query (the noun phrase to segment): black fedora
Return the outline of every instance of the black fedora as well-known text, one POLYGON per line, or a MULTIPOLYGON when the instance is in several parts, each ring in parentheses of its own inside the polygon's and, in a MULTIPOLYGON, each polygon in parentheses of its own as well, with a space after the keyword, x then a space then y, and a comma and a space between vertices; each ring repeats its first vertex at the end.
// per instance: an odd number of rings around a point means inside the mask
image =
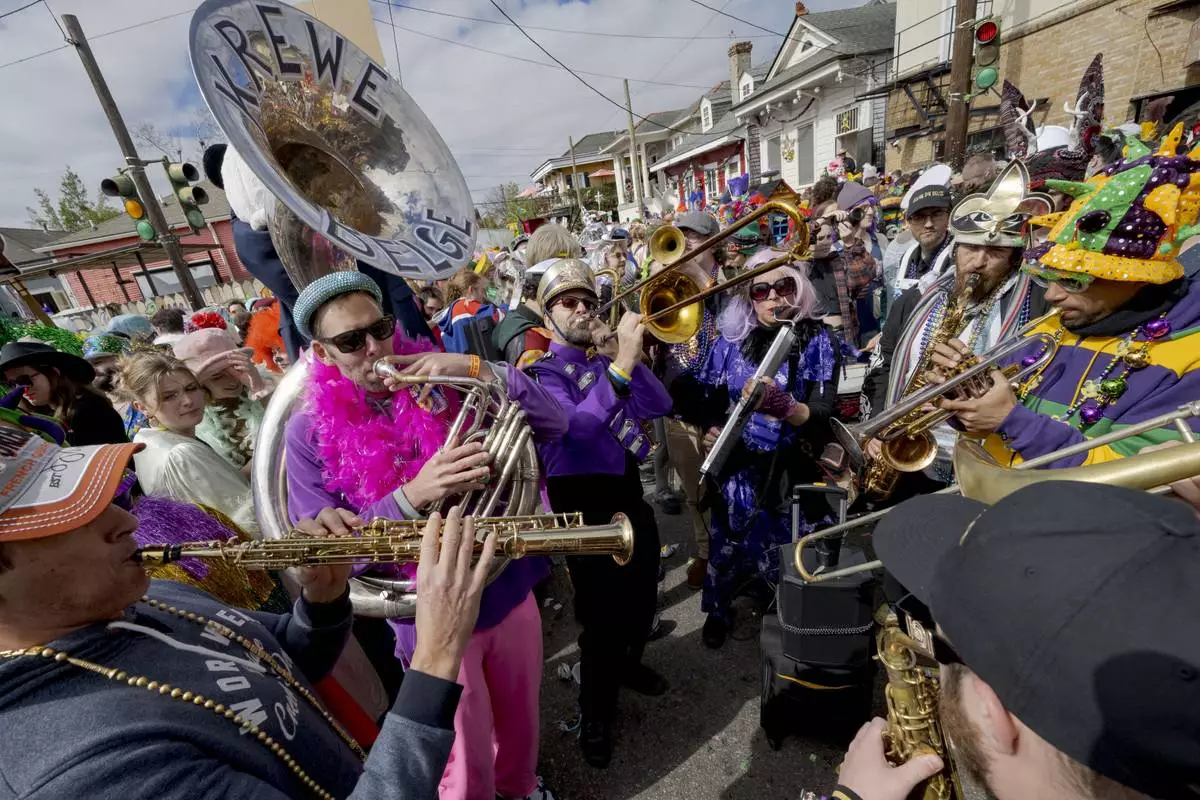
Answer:
POLYGON ((16 341, 7 343, 0 350, 0 375, 7 369, 25 366, 37 368, 54 368, 77 384, 84 385, 91 384, 96 374, 91 364, 83 358, 57 350, 45 343, 34 341, 16 341))

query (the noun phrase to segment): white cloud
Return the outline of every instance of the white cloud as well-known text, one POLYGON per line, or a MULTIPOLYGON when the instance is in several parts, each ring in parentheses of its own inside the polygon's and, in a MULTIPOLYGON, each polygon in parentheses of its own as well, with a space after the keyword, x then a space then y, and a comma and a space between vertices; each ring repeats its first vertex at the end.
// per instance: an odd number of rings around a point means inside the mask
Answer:
MULTIPOLYGON (((625 112, 603 101, 563 70, 519 62, 400 30, 396 32, 402 82, 448 142, 478 200, 489 187, 508 180, 524 185, 537 164, 566 150, 568 136, 625 127, 625 112)), ((581 30, 724 38, 693 40, 594 37, 544 31, 529 32, 554 55, 574 69, 680 84, 711 85, 728 76, 728 43, 765 32, 717 14, 689 0, 599 0, 568 2, 549 0, 501 0, 501 5, 522 25, 581 30)), ((54 191, 63 167, 69 163, 92 188, 122 164, 121 156, 75 51, 70 47, 0 70, 0 173, 5 191, 0 195, 0 225, 26 225, 35 186, 54 191)), ((185 126, 193 119, 198 99, 187 58, 189 13, 105 37, 100 34, 194 8, 199 0, 50 0, 54 13, 78 15, 128 126, 150 121, 164 130, 185 126)), ((549 60, 511 26, 471 22, 395 7, 390 11, 397 25, 470 45, 538 61, 549 60)), ((0 21, 0 65, 61 45, 64 40, 41 4, 0 21)), ((794 15, 789 0, 704 0, 710 5, 783 33, 794 15)), ((631 82, 634 110, 642 114, 688 105, 703 90, 631 82)), ((402 3, 470 17, 503 19, 488 0, 396 0, 402 3)), ((624 100, 619 79, 585 76, 586 80, 615 101, 624 100)), ((753 38, 755 64, 774 55, 780 38, 753 38)), ((377 27, 390 70, 397 65, 391 29, 385 23, 377 27)), ((857 4, 857 0, 815 0, 807 5, 814 11, 857 4)), ((370 0, 375 19, 388 20, 388 5, 370 0)), ((0 14, 19 6, 20 0, 0 0, 0 14)))

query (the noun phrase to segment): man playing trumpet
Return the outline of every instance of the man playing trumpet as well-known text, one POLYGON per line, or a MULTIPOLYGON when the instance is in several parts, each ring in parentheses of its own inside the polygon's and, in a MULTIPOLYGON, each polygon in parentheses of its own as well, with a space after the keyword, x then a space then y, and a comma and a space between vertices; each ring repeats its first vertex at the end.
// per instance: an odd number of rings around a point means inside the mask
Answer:
MULTIPOLYGON (((1035 346, 1023 357, 1049 356, 1045 364, 1015 389, 995 371, 991 390, 978 398, 940 402, 969 433, 984 435, 986 449, 1006 467, 1158 416, 1200 396, 1200 287, 1189 285, 1176 257, 1183 242, 1200 231, 1200 148, 1177 156, 1182 128, 1175 129, 1156 153, 1137 142, 1129 143, 1125 158, 1083 183, 1047 180, 1047 186, 1076 197, 1068 211, 1039 217, 1033 221, 1051 227, 1048 243, 1032 250, 1023 270, 1046 289, 1046 299, 1060 311, 1031 332, 1049 334, 1055 343, 1050 354, 1035 346)), ((1049 467, 1068 467, 1117 459, 1182 438, 1179 430, 1167 426, 1054 462, 1049 467)), ((945 370, 960 362, 964 349, 953 343, 939 350, 934 362, 945 370)))
MULTIPOLYGON (((919 371, 934 355, 934 351, 982 354, 1019 331, 1030 319, 1043 315, 1047 309, 1041 292, 1019 269, 1026 242, 1027 221, 1034 213, 1047 213, 1051 207, 1049 197, 1027 192, 1028 176, 1022 163, 1015 161, 999 176, 988 193, 967 196, 952 209, 950 225, 954 240, 951 258, 954 265, 927 291, 912 287, 898 298, 890 310, 880 344, 881 363, 868 374, 864 388, 874 415, 885 412, 910 392, 919 371), (967 303, 961 329, 943 331, 948 310, 955 302, 967 303), (937 339, 946 337, 951 344, 938 349, 937 339)), ((922 473, 905 473, 898 484, 896 498, 934 491, 951 482, 950 454, 958 432, 943 424, 934 430, 939 452, 933 464, 922 473)), ((865 449, 871 458, 880 458, 879 440, 871 440, 865 449)))
MULTIPOLYGON (((535 440, 562 437, 568 421, 553 397, 513 366, 482 363, 477 356, 424 352, 425 346, 408 339, 382 311, 378 286, 359 272, 336 272, 315 280, 301 294, 294 308, 297 325, 314 343, 304 407, 288 421, 286 436, 289 515, 296 520, 328 505, 349 510, 365 518, 421 519, 439 502, 485 486, 495 473, 482 444, 446 442, 458 399, 453 392, 435 392, 420 399, 373 372, 376 362, 388 358, 412 375, 473 377, 505 382, 507 394, 525 410, 535 440)), ((542 635, 539 610, 530 589, 549 572, 545 559, 522 559, 511 564, 486 589, 477 629, 467 649, 460 678, 465 693, 456 713, 454 749, 441 785, 441 799, 544 796, 535 773, 538 749, 538 707, 542 659, 542 635)), ((397 656, 408 666, 417 643, 412 621, 393 620, 397 656)))

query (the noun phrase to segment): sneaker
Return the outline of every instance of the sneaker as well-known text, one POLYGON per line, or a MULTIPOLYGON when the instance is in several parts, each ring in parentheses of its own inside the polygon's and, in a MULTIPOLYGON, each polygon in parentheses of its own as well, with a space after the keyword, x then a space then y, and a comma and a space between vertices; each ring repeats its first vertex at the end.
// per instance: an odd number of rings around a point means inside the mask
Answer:
POLYGON ((669 689, 669 685, 665 678, 649 667, 644 664, 639 664, 626 671, 622 681, 622 685, 634 692, 645 696, 661 696, 669 689))
POLYGON ((600 769, 606 768, 611 760, 613 749, 613 743, 611 727, 608 723, 594 720, 585 720, 582 725, 579 741, 582 754, 584 759, 590 766, 600 769))
POLYGON ((702 589, 708 565, 707 559, 696 557, 689 559, 686 572, 687 580, 687 587, 693 591, 702 589))
POLYGON ((723 620, 713 614, 709 614, 702 628, 702 639, 705 645, 711 649, 718 649, 722 647, 725 642, 728 632, 728 624, 723 620))
POLYGON ((525 800, 556 800, 555 795, 547 788, 541 775, 537 776, 537 785, 533 792, 526 796, 525 800))

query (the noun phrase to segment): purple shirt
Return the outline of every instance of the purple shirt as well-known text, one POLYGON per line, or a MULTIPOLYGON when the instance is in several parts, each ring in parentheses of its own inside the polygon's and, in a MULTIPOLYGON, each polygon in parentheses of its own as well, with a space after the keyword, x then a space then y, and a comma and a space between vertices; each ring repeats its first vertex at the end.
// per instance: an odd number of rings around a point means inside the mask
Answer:
MULTIPOLYGON (((401 519, 406 518, 392 493, 362 508, 355 508, 344 495, 326 490, 322 476, 322 463, 308 411, 302 410, 290 416, 285 435, 289 517, 294 522, 303 517, 314 517, 322 508, 333 507, 351 510, 367 520, 376 518, 401 519)), ((510 611, 523 601, 533 586, 549 573, 549 562, 542 557, 513 560, 484 592, 476 630, 488 629, 502 621, 510 611)), ((567 418, 551 394, 511 365, 504 365, 508 397, 519 404, 525 412, 536 442, 561 437, 567 432, 567 418)))
POLYGON ((621 414, 645 422, 669 414, 673 402, 662 384, 644 364, 638 364, 633 371, 629 393, 619 394, 606 374, 610 359, 599 354, 589 360, 583 349, 552 342, 548 356, 529 366, 527 370, 559 403, 568 415, 569 427, 564 437, 540 442, 538 448, 546 476, 551 477, 587 474, 624 474, 626 461, 626 450, 613 434, 612 424, 621 414), (580 389, 580 382, 589 373, 592 377, 590 385, 580 389))

